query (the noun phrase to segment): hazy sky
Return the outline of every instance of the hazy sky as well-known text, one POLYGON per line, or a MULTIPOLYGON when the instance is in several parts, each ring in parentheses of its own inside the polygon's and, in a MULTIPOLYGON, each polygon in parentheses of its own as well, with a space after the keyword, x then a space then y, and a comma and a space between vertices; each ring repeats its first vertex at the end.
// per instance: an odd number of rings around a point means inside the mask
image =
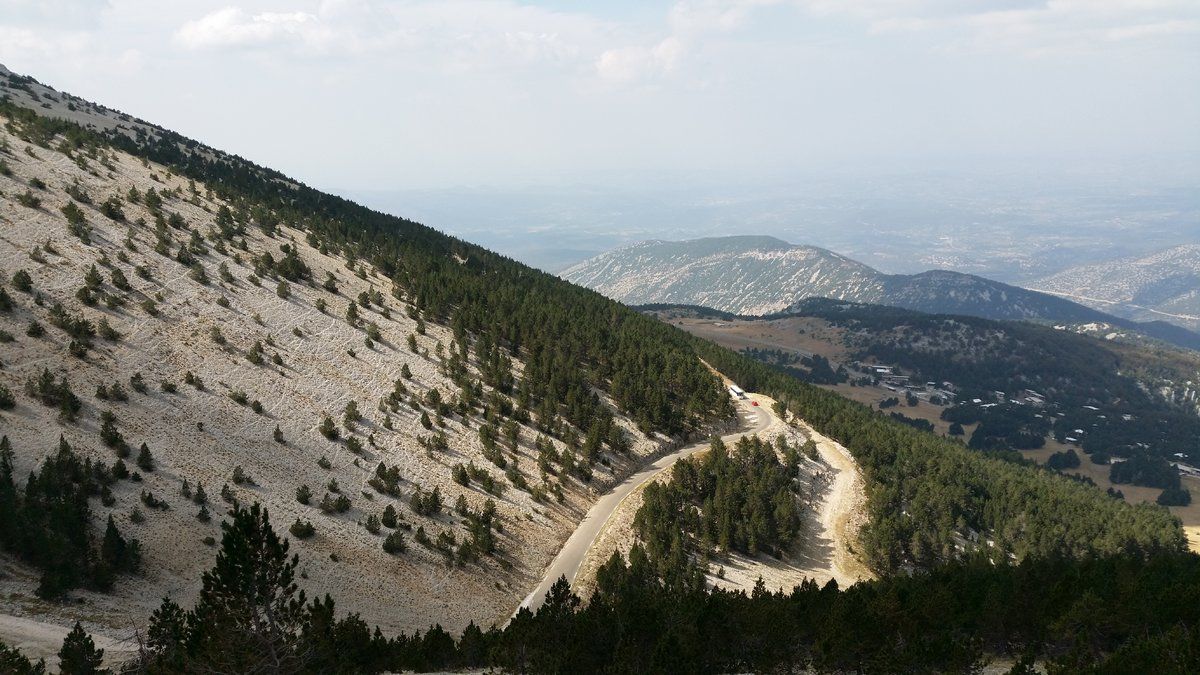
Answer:
POLYGON ((920 169, 1045 160, 1078 165, 1127 158, 1200 156, 1200 3, 1196 0, 757 0, 660 2, 297 0, 229 0, 186 2, 154 0, 0 0, 0 63, 59 88, 113 106, 327 188, 366 190, 552 184, 636 185, 646 182, 753 180, 758 176, 886 166, 920 169))

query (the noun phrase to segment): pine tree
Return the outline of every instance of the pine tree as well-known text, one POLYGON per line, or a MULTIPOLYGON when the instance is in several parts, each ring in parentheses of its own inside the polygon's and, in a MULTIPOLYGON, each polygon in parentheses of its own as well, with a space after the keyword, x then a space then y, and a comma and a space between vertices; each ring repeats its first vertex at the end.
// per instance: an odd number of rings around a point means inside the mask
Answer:
POLYGON ((9 548, 15 545, 21 530, 21 519, 19 513, 18 495, 13 476, 13 453, 10 441, 6 435, 0 438, 0 548, 9 548))
POLYGON ((58 654, 60 661, 60 672, 64 675, 91 675, 109 672, 100 668, 103 658, 104 650, 97 649, 91 637, 85 632, 80 623, 76 622, 72 630, 65 639, 58 654))
POLYGON ((268 513, 257 503, 248 508, 234 507, 231 522, 222 523, 222 542, 214 567, 203 575, 199 600, 189 616, 189 653, 194 654, 204 669, 225 672, 296 672, 302 668, 300 633, 304 619, 305 594, 295 584, 296 556, 288 557, 288 541, 279 539, 270 524, 268 513))
POLYGON ((140 447, 136 462, 139 468, 147 472, 153 472, 155 467, 155 461, 146 443, 143 442, 140 447))
POLYGON ((185 644, 188 636, 187 629, 187 615, 181 607, 168 598, 164 598, 160 607, 151 614, 147 637, 147 648, 165 672, 182 672, 185 644))

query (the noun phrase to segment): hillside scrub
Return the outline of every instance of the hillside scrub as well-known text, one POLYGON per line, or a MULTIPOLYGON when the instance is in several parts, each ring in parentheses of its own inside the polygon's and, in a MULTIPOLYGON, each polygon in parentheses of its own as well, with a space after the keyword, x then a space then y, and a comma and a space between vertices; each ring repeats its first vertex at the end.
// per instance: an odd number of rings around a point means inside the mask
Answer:
MULTIPOLYGON (((585 432, 593 426, 604 407, 590 389, 594 386, 604 391, 645 430, 677 435, 734 414, 721 384, 697 360, 684 335, 601 296, 419 224, 371 210, 292 181, 277 172, 210 150, 169 130, 136 137, 113 131, 100 134, 66 120, 49 118, 5 100, 0 108, 31 139, 49 139, 62 135, 75 145, 111 147, 170 167, 182 175, 206 183, 231 206, 225 219, 230 227, 239 217, 268 226, 281 222, 303 223, 321 245, 372 265, 401 288, 418 313, 418 333, 425 317, 451 326, 460 343, 467 333, 476 337, 486 385, 514 394, 522 406, 535 414, 540 427, 557 431, 560 418, 585 432), (526 365, 518 382, 512 375, 511 358, 519 355, 526 365)), ((260 261, 259 266, 287 278, 301 279, 306 271, 296 265, 294 256, 260 261)), ((114 199, 112 218, 120 213, 114 199)))

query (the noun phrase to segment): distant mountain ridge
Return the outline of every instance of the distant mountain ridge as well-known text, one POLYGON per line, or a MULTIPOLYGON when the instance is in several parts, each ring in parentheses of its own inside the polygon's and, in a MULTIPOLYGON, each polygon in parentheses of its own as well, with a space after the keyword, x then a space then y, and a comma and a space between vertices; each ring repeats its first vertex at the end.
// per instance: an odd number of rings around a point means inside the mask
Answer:
POLYGON ((807 298, 820 297, 897 307, 931 313, 957 314, 994 319, 1106 324, 1132 330, 1188 348, 1200 349, 1200 335, 1162 321, 1135 323, 1061 297, 958 272, 934 270, 916 274, 889 275, 837 253, 813 246, 794 245, 770 236, 734 236, 674 242, 656 240, 641 242, 610 251, 568 268, 560 276, 630 305, 665 303, 697 305, 742 315, 760 315, 783 311, 807 298))
POLYGON ((1071 299, 1085 305, 1126 318, 1140 321, 1165 320, 1195 330, 1200 329, 1200 244, 1184 244, 1141 256, 1134 256, 1101 263, 1073 267, 1027 284, 1028 288, 1071 299))

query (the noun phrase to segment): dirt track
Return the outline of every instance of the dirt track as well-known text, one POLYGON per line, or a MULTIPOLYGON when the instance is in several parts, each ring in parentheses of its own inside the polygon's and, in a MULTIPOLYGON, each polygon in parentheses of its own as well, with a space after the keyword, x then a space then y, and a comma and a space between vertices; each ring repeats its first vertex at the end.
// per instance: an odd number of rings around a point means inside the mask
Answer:
MULTIPOLYGON (((590 549, 625 498, 647 482, 671 467, 677 461, 707 449, 710 442, 706 440, 686 446, 660 458, 616 486, 597 501, 566 542, 558 555, 546 570, 541 581, 524 600, 520 606, 535 609, 541 604, 552 585, 561 577, 574 584, 582 564, 590 549)), ((728 444, 734 443, 743 436, 763 432, 774 424, 782 423, 763 406, 752 406, 748 401, 739 407, 743 423, 739 431, 721 437, 728 444), (754 421, 746 428, 747 414, 755 415, 754 421)))

